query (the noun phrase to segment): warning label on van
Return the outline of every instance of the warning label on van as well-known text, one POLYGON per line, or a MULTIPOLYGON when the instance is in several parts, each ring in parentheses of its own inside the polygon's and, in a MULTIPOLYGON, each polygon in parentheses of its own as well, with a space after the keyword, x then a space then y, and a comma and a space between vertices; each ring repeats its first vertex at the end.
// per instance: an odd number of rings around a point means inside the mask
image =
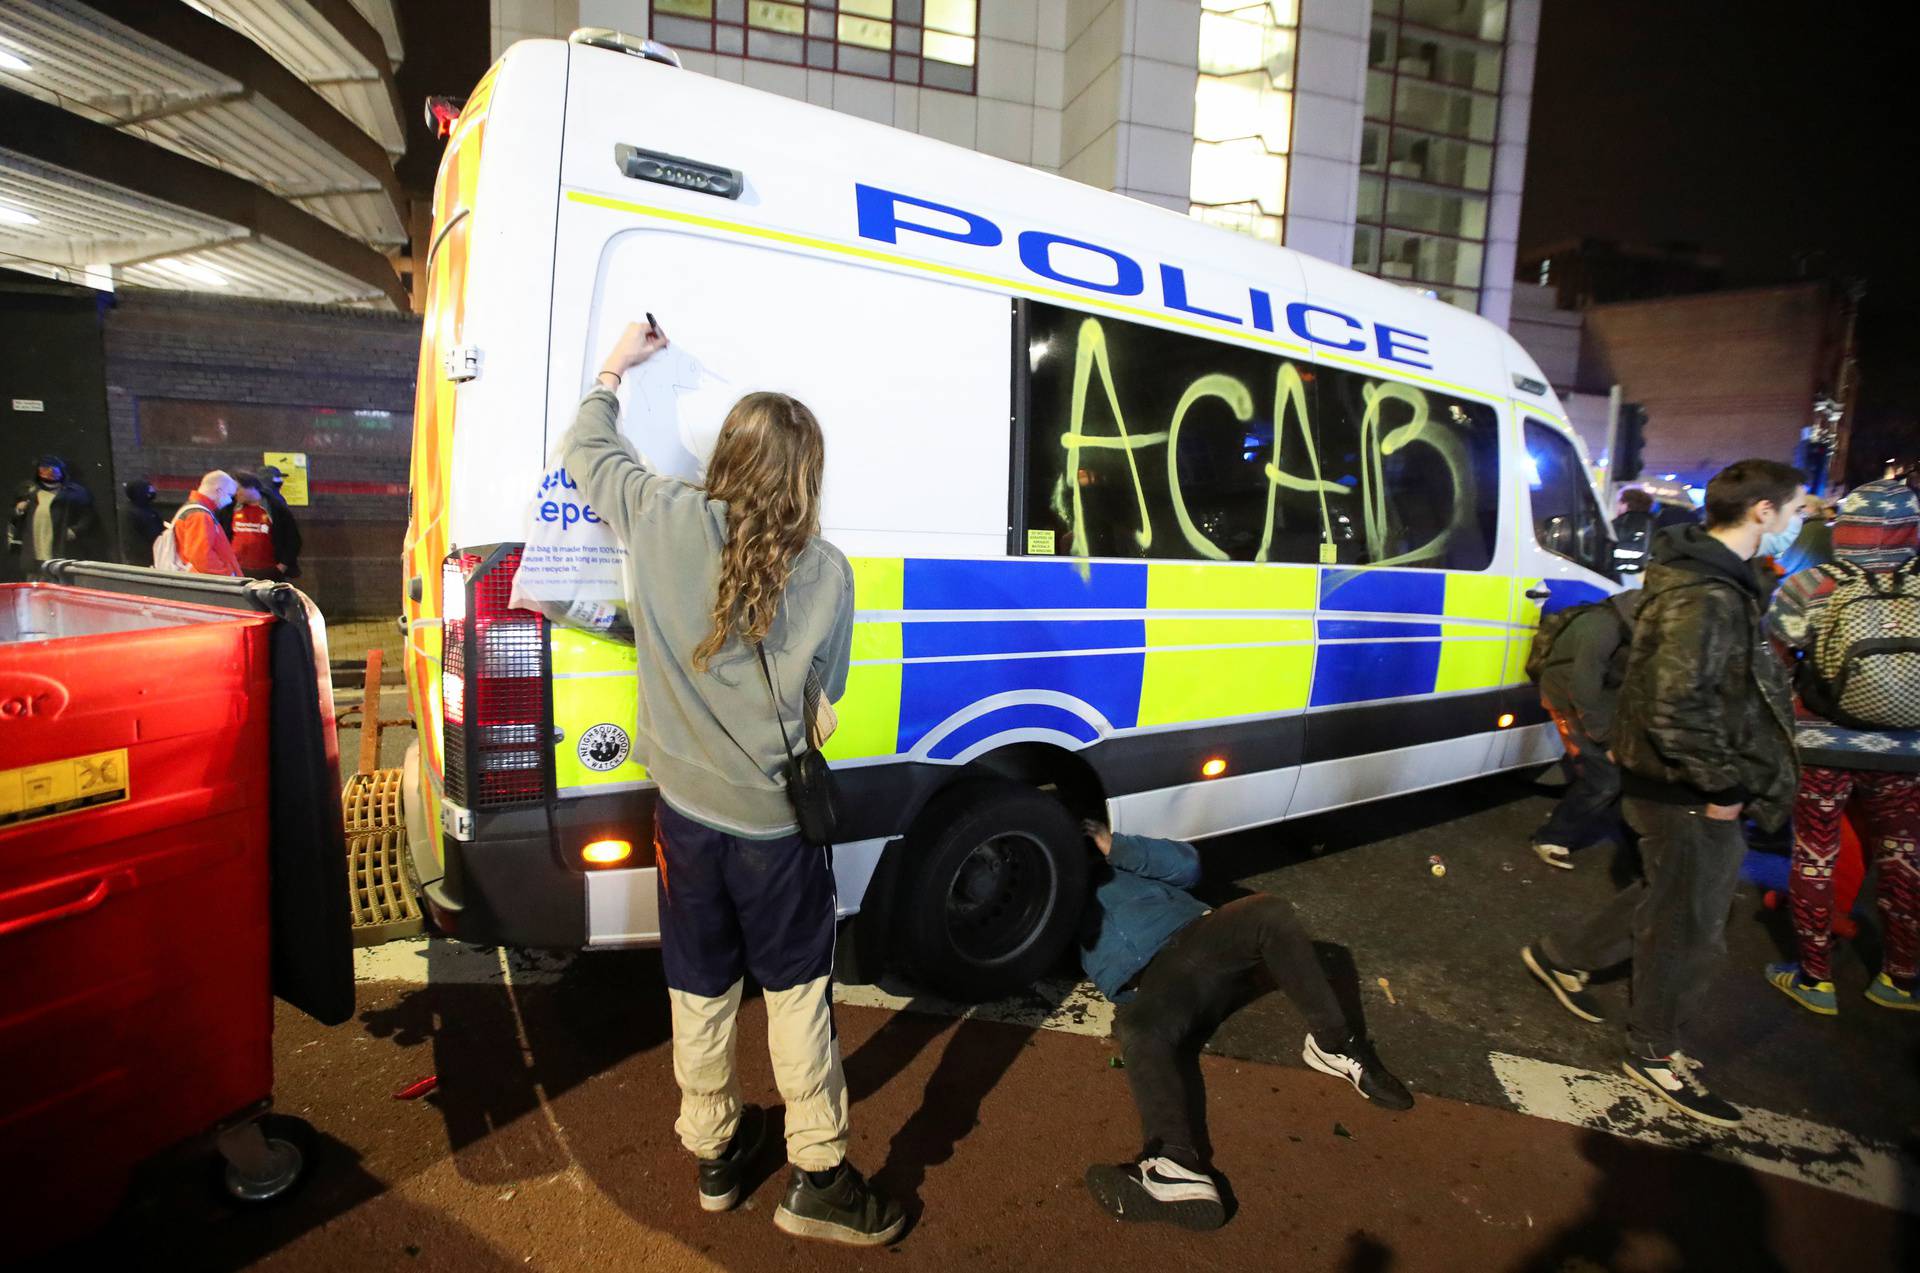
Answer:
POLYGON ((7 770, 0 770, 0 826, 76 812, 128 799, 128 754, 125 748, 7 770))

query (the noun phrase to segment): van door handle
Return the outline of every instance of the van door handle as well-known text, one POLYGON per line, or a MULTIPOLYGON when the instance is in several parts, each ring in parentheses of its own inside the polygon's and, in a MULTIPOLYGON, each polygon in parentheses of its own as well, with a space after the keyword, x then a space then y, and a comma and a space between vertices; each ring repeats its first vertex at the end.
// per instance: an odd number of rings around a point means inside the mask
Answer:
POLYGON ((423 576, 416 575, 409 579, 407 589, 409 598, 416 604, 420 604, 423 599, 423 576))
POLYGON ((1526 590, 1524 594, 1527 598, 1538 601, 1547 600, 1550 596, 1550 590, 1544 585, 1537 585, 1526 590))
POLYGON ((26 931, 42 925, 88 912, 98 908, 107 900, 118 876, 100 877, 88 892, 76 899, 29 914, 0 921, 0 937, 26 931))

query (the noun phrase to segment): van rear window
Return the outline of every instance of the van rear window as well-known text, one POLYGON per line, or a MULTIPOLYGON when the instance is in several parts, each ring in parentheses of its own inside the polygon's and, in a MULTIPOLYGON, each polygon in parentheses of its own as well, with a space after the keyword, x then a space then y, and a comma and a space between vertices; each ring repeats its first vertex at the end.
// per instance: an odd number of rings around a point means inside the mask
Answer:
POLYGON ((1024 302, 1025 353, 1016 403, 1022 490, 1016 495, 1014 551, 1037 555, 1393 565, 1479 570, 1490 564, 1500 501, 1497 415, 1490 406, 1409 384, 1034 302, 1024 302))

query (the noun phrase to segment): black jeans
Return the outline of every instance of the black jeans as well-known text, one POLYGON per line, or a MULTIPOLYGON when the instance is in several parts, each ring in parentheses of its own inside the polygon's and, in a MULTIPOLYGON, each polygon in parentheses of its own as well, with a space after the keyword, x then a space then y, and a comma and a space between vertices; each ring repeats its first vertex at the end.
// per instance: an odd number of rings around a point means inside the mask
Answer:
POLYGON ((1137 996, 1116 1013, 1116 1029, 1143 1132, 1143 1156, 1163 1154, 1193 1169, 1202 1167, 1205 1155, 1198 1129, 1203 1125, 1204 1097, 1197 1063, 1200 1046, 1229 1011, 1250 973, 1263 965, 1305 1018, 1316 1039, 1331 1049, 1345 1042, 1350 1031, 1337 999, 1289 902, 1270 895, 1257 893, 1220 907, 1184 927, 1155 955, 1137 980, 1137 996))
POLYGON ((1534 841, 1577 850, 1605 839, 1621 839, 1619 804, 1621 796, 1621 773, 1616 763, 1607 758, 1605 747, 1584 734, 1577 722, 1557 710, 1552 713, 1566 749, 1564 763, 1573 781, 1542 827, 1534 834, 1534 841))
POLYGON ((1628 797, 1622 802, 1626 819, 1639 837, 1644 877, 1622 890, 1578 932, 1545 938, 1546 954, 1555 964, 1590 972, 1633 959, 1629 1040, 1645 1056, 1666 1056, 1684 1047, 1684 1029, 1704 995, 1717 958, 1724 952, 1724 932, 1746 847, 1740 822, 1706 818, 1704 806, 1683 806, 1628 797))

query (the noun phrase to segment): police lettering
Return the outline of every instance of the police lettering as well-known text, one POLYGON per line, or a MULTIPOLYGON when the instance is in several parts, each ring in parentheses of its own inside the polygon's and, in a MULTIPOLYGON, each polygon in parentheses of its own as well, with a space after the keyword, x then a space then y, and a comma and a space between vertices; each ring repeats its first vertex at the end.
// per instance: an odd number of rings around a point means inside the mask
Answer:
MULTIPOLYGON (((1169 310, 1263 331, 1275 331, 1272 295, 1256 287, 1244 287, 1244 301, 1236 303, 1232 291, 1214 281, 1221 308, 1196 304, 1191 298, 1194 284, 1184 268, 1159 262, 1151 272, 1126 253, 1088 240, 1046 230, 1030 229, 1017 232, 1011 255, 1026 273, 1051 284, 1112 296, 1146 296, 1148 277, 1157 278, 1160 305, 1169 310), (1246 317, 1236 311, 1243 303, 1246 317)), ((1007 233, 986 215, 856 182, 855 201, 859 236, 881 243, 898 245, 902 233, 1007 254, 1007 233)), ((1360 318, 1323 305, 1295 302, 1285 306, 1286 328, 1297 338, 1328 349, 1371 353, 1383 361, 1424 369, 1432 369, 1430 339, 1422 333, 1360 318)))

